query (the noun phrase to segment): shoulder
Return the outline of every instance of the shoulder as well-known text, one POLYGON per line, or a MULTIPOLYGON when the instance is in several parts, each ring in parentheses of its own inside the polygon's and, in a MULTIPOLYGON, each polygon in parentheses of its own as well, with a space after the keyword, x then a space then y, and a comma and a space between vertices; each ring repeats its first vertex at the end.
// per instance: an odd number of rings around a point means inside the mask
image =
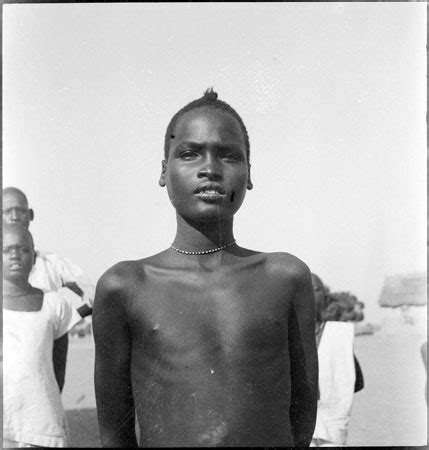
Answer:
POLYGON ((123 261, 114 265, 103 274, 98 281, 96 289, 96 294, 94 302, 94 306, 95 312, 100 304, 107 306, 128 304, 134 296, 135 289, 140 289, 144 286, 147 261, 144 259, 133 261, 123 261))
POLYGON ((116 292, 123 290, 125 288, 130 286, 130 282, 135 284, 143 281, 146 267, 148 264, 146 258, 141 260, 129 261, 122 261, 109 268, 100 278, 97 284, 97 289, 101 289, 116 292))
POLYGON ((57 270, 62 267, 65 263, 65 259, 61 257, 57 254, 56 253, 37 250, 36 253, 36 265, 41 264, 45 266, 46 267, 50 267, 54 270, 57 270))
POLYGON ((265 258, 267 271, 290 282, 303 283, 311 282, 311 274, 307 265, 297 257, 291 254, 284 252, 276 252, 274 253, 265 253, 263 254, 265 258))
POLYGON ((35 251, 36 255, 36 258, 41 259, 39 260, 54 261, 60 259, 58 255, 54 253, 45 251, 37 250, 35 251))
POLYGON ((59 288, 58 290, 54 291, 45 292, 43 296, 43 304, 47 307, 57 315, 64 309, 72 308, 71 307, 67 299, 67 295, 65 288, 59 288))

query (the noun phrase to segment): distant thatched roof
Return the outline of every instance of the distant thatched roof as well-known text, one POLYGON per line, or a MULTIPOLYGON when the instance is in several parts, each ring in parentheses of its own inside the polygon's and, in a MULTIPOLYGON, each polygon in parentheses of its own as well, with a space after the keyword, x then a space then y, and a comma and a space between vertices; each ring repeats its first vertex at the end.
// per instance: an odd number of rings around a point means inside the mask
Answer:
POLYGON ((426 305, 427 301, 427 281, 425 273, 414 273, 416 274, 398 275, 386 277, 382 291, 378 302, 380 306, 387 307, 398 307, 403 305, 416 306, 426 305))

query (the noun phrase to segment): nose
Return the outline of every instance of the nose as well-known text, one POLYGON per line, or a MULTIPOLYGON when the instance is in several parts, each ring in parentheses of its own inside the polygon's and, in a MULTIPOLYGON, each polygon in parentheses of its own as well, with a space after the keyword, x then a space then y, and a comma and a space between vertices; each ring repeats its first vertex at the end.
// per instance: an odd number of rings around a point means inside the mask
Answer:
POLYGON ((14 249, 10 249, 10 258, 15 260, 16 259, 20 259, 21 254, 20 253, 19 249, 13 248, 14 249))
POLYGON ((14 208, 13 207, 10 213, 10 217, 12 221, 16 221, 19 217, 18 211, 14 208))
POLYGON ((208 151, 203 160, 200 168, 198 172, 198 178, 207 178, 214 181, 222 179, 222 171, 218 161, 216 157, 209 152, 208 151))

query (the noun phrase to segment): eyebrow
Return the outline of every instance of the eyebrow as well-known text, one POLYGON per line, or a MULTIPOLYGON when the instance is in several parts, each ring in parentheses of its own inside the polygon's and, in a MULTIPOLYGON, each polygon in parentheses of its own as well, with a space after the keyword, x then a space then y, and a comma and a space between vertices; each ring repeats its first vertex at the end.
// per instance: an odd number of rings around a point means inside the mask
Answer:
POLYGON ((195 143, 197 142, 187 141, 182 141, 176 148, 176 150, 179 150, 185 147, 190 148, 197 150, 200 150, 203 146, 203 144, 195 143))
MULTIPOLYGON (((191 141, 183 141, 183 142, 179 144, 176 148, 176 150, 180 150, 184 147, 190 148, 196 150, 201 150, 204 146, 204 144, 191 141)), ((215 145, 215 147, 220 150, 234 150, 238 152, 242 150, 240 146, 234 143, 219 143, 215 145)))

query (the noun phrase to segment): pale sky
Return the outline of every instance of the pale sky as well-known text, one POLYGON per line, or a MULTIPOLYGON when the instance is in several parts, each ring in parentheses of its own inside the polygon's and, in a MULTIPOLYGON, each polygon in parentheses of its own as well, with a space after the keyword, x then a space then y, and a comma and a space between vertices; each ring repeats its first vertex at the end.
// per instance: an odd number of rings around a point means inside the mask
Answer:
POLYGON ((253 188, 235 219, 235 234, 239 245, 263 251, 287 251, 299 257, 334 290, 349 290, 365 302, 368 318, 375 317, 384 276, 426 270, 426 3, 353 3, 55 4, 11 4, 3 6, 3 185, 22 188, 36 214, 31 227, 37 248, 65 256, 81 266, 95 282, 108 267, 121 260, 142 258, 169 247, 175 235, 175 215, 165 189, 158 187, 165 129, 173 114, 211 86, 242 115, 250 136, 253 188))

